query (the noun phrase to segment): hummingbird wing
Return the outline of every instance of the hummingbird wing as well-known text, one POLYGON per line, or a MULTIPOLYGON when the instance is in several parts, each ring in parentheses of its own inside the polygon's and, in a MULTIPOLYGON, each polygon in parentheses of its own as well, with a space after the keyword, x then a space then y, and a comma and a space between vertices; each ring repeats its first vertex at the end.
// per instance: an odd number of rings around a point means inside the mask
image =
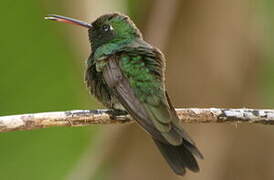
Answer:
POLYGON ((202 155, 196 147, 194 143, 184 130, 179 126, 179 120, 166 92, 164 82, 164 69, 165 67, 163 55, 156 49, 141 47, 135 49, 128 48, 107 58, 105 66, 103 70, 103 77, 108 87, 112 89, 116 97, 134 119, 148 132, 152 135, 154 141, 169 164, 177 174, 184 175, 186 167, 195 172, 200 171, 196 160, 193 155, 203 159, 202 155))
POLYGON ((170 133, 172 126, 172 118, 165 95, 165 91, 163 75, 164 63, 161 58, 156 57, 161 55, 158 51, 148 48, 141 47, 137 48, 128 48, 115 55, 108 58, 106 66, 103 71, 103 76, 106 83, 113 91, 121 103, 138 122, 145 129, 153 136, 166 139, 173 144, 179 144, 182 142, 182 138, 178 135, 173 135, 170 133))
MULTIPOLYGON (((181 135, 177 133, 175 129, 178 122, 177 115, 174 115, 167 100, 164 82, 164 73, 165 67, 163 55, 156 49, 149 47, 139 46, 141 47, 128 47, 113 55, 107 58, 105 66, 103 70, 103 77, 106 83, 113 91, 115 95, 120 102, 125 108, 143 128, 147 130, 153 137, 156 137, 160 140, 169 142, 170 144, 177 145, 182 143, 182 139, 181 135)), ((189 137, 185 135, 187 140, 191 141, 189 137)))

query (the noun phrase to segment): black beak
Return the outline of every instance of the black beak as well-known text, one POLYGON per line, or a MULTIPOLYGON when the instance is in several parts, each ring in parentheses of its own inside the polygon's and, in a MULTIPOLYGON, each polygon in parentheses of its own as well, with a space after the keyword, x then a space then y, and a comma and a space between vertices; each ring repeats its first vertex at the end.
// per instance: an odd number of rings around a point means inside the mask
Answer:
POLYGON ((58 15, 50 14, 49 15, 45 17, 45 19, 50 20, 62 22, 72 24, 81 26, 86 28, 90 28, 88 29, 92 28, 92 25, 88 23, 82 21, 67 17, 62 16, 58 15))

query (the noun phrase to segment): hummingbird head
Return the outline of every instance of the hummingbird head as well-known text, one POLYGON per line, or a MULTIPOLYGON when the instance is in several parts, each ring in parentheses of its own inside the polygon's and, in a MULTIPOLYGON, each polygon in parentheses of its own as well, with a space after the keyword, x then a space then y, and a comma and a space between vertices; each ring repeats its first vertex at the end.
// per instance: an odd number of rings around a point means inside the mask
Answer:
POLYGON ((91 44, 92 48, 95 49, 105 44, 112 43, 126 42, 130 42, 135 39, 139 38, 143 38, 140 32, 133 22, 128 18, 130 17, 117 13, 111 13, 113 14, 109 14, 103 15, 99 17, 93 22, 92 23, 92 28, 89 29, 89 37, 91 44))
POLYGON ((106 44, 116 43, 119 44, 120 42, 125 43, 129 43, 134 40, 139 38, 143 38, 140 32, 133 22, 132 22, 128 16, 120 14, 121 13, 112 13, 110 14, 106 14, 99 17, 94 21, 91 24, 74 19, 62 16, 56 15, 48 15, 45 19, 68 23, 82 26, 88 28, 89 38, 91 45, 92 50, 95 51, 97 48, 106 44))

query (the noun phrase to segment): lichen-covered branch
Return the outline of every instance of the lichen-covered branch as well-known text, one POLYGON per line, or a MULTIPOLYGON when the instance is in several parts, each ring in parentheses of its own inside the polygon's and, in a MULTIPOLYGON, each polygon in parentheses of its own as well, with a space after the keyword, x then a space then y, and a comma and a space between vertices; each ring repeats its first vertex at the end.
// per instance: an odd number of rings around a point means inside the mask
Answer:
MULTIPOLYGON (((85 126, 93 124, 121 124, 134 122, 129 115, 127 115, 121 112, 117 112, 110 110, 103 109, 101 110, 76 110, 60 112, 51 112, 39 113, 16 115, 4 116, 0 116, 0 132, 6 132, 20 130, 28 130, 51 127, 81 126, 85 126)), ((227 122, 246 123, 256 123, 274 125, 274 110, 268 109, 234 109, 204 108, 177 108, 176 111, 181 121, 187 123, 223 123, 227 122)))

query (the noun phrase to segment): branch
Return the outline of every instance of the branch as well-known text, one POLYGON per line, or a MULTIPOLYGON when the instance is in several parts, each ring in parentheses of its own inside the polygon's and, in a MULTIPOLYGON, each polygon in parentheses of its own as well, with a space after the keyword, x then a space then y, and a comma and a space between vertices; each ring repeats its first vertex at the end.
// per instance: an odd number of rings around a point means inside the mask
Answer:
MULTIPOLYGON (((0 132, 5 132, 21 130, 30 130, 42 128, 53 127, 81 126, 85 126, 93 124, 121 124, 134 122, 129 115, 118 115, 115 111, 103 109, 101 110, 76 110, 61 112, 53 112, 39 113, 16 115, 4 116, 0 116, 0 132)), ((227 122, 246 123, 256 123, 263 124, 274 125, 274 110, 258 109, 227 109, 211 108, 207 109, 197 108, 180 108, 175 110, 176 111, 181 121, 187 123, 223 123, 227 122)))

